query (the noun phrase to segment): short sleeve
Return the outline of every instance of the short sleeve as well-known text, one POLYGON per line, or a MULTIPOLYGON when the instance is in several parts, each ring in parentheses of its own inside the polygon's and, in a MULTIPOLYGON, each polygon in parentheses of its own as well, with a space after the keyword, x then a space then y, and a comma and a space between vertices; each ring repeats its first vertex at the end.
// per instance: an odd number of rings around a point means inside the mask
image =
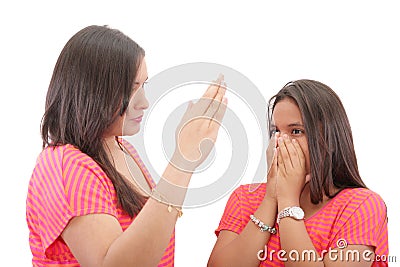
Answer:
POLYGON ((104 213, 117 216, 116 206, 113 202, 112 191, 112 183, 98 165, 87 155, 72 147, 68 147, 63 150, 59 149, 48 149, 43 155, 34 172, 36 184, 35 188, 36 192, 36 198, 34 203, 39 212, 38 221, 40 234, 44 251, 59 237, 68 223, 73 217, 85 215, 93 213, 104 213))
POLYGON ((330 246, 332 248, 338 247, 339 243, 344 242, 348 245, 352 244, 359 245, 366 245, 375 247, 375 253, 378 255, 388 255, 388 243, 387 220, 387 209, 385 203, 379 195, 373 192, 369 191, 370 193, 356 208, 355 206, 353 212, 335 236, 330 246))
POLYGON ((228 230, 240 234, 243 229, 242 216, 242 211, 241 206, 240 195, 241 187, 240 187, 233 191, 228 200, 222 217, 219 224, 218 228, 215 230, 215 234, 218 236, 221 230, 228 230))

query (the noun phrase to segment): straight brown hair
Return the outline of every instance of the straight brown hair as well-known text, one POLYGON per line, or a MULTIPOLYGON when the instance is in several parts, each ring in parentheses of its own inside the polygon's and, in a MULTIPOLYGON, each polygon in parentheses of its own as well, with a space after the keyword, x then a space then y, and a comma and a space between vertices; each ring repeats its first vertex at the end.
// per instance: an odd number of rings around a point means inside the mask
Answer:
POLYGON ((46 98, 45 111, 41 124, 41 132, 43 143, 43 148, 71 144, 95 160, 111 180, 116 191, 120 207, 133 217, 138 213, 145 203, 145 199, 131 187, 113 165, 108 156, 104 147, 104 133, 118 117, 123 115, 128 107, 129 101, 133 93, 133 86, 140 63, 145 54, 144 50, 130 38, 119 31, 105 26, 89 26, 79 31, 67 42, 57 60, 49 86, 46 98))
POLYGON ((300 110, 305 128, 309 148, 311 178, 310 183, 310 196, 312 203, 317 204, 323 200, 323 194, 331 198, 345 188, 367 188, 360 176, 353 141, 352 133, 349 121, 343 105, 336 93, 329 87, 321 82, 303 79, 287 83, 278 93, 269 100, 268 113, 268 124, 271 131, 271 120, 273 111, 277 103, 286 98, 291 98, 298 106, 300 110), (335 193, 331 193, 333 188, 338 189, 335 193))

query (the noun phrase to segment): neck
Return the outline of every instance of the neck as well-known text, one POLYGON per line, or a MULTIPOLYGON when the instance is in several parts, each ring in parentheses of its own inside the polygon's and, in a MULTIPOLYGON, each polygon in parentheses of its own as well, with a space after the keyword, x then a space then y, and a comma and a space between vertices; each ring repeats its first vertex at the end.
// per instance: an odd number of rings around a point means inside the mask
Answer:
POLYGON ((311 204, 310 193, 310 187, 308 182, 304 187, 300 196, 300 206, 305 208, 311 204))
POLYGON ((116 152, 121 151, 121 149, 118 143, 115 138, 115 136, 104 137, 104 141, 103 145, 107 153, 111 153, 112 154, 116 152))
POLYGON ((314 214, 328 203, 330 199, 324 193, 322 201, 317 204, 313 204, 311 201, 310 194, 310 187, 308 182, 304 187, 302 192, 300 196, 300 205, 304 211, 305 213, 306 218, 311 216, 314 214))

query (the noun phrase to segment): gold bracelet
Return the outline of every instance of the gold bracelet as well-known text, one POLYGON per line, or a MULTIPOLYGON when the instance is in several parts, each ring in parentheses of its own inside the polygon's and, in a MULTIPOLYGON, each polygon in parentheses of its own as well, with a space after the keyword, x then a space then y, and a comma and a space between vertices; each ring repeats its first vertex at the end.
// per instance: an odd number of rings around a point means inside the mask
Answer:
POLYGON ((179 218, 182 217, 183 214, 182 209, 176 206, 174 206, 170 203, 169 202, 163 195, 154 188, 152 188, 151 191, 151 196, 155 199, 160 203, 167 205, 167 209, 169 213, 171 213, 173 208, 178 212, 178 216, 179 218), (157 193, 159 197, 160 198, 155 197, 154 194, 155 193, 157 193))

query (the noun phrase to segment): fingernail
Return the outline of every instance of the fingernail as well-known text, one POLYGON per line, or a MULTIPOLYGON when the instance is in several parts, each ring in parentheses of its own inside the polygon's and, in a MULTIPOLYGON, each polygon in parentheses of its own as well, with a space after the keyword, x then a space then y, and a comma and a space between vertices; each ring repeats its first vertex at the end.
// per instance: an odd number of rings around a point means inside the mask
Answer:
POLYGON ((289 137, 287 136, 289 135, 285 134, 284 133, 283 138, 287 139, 289 137))

